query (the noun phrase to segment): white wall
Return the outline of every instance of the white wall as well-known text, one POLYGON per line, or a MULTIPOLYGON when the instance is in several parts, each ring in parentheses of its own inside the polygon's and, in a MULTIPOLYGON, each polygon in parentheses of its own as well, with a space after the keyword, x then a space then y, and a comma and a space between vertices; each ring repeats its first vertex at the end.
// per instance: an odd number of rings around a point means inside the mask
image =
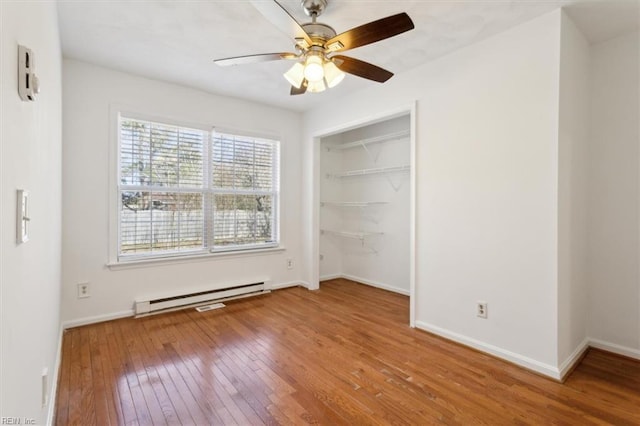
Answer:
POLYGON ((640 197, 639 174, 640 151, 638 146, 640 138, 639 122, 640 112, 639 103, 640 95, 639 66, 640 38, 637 32, 591 46, 591 107, 589 183, 589 229, 587 275, 589 279, 589 334, 601 347, 640 358, 640 343, 639 208, 640 197))
POLYGON ((587 208, 587 156, 589 120, 589 43, 567 15, 563 12, 561 25, 559 122, 558 241, 558 363, 569 367, 571 363, 587 345, 587 304, 588 290, 586 270, 587 208))
MULTIPOLYGON (((560 11, 556 11, 393 78, 383 85, 371 84, 367 90, 345 97, 328 108, 319 108, 305 114, 305 188, 314 188, 318 165, 318 147, 311 144, 312 139, 326 130, 402 108, 417 100, 417 220, 416 313, 417 325, 507 358, 550 375, 557 374, 557 320, 558 120, 560 37, 560 11), (489 303, 489 318, 485 320, 475 317, 475 303, 478 299, 489 303)), ((305 278, 312 284, 317 281, 317 241, 312 230, 317 229, 318 219, 313 207, 317 201, 318 193, 311 191, 305 199, 306 237, 310 238, 305 254, 309 266, 305 278)))
POLYGON ((37 424, 45 424, 51 402, 44 408, 41 403, 41 375, 44 367, 49 369, 48 395, 56 379, 55 374, 60 324, 59 306, 60 298, 61 188, 61 57, 57 21, 56 5, 52 2, 4 2, 0 3, 1 87, 1 201, 1 245, 0 290, 1 308, 0 417, 33 418, 37 424), (41 83, 42 91, 36 102, 24 102, 19 99, 17 88, 17 47, 19 43, 31 48, 35 55, 35 69, 41 83), (20 245, 16 244, 16 189, 29 189, 30 241, 20 245))
POLYGON ((300 283, 301 274, 300 213, 300 161, 301 115, 296 113, 225 97, 216 96, 187 88, 134 76, 71 60, 64 60, 63 101, 64 144, 63 157, 63 321, 76 323, 118 315, 130 314, 134 300, 138 298, 172 293, 180 289, 188 290, 265 277, 271 279, 274 284, 300 283), (211 258, 188 262, 172 262, 155 266, 112 270, 106 266, 109 258, 109 151, 113 143, 114 130, 110 118, 110 105, 123 105, 130 109, 155 116, 172 118, 190 123, 198 123, 281 136, 281 240, 287 250, 278 253, 211 258), (91 298, 77 299, 77 282, 90 281, 91 298), (293 258, 295 268, 287 271, 286 258, 293 258))

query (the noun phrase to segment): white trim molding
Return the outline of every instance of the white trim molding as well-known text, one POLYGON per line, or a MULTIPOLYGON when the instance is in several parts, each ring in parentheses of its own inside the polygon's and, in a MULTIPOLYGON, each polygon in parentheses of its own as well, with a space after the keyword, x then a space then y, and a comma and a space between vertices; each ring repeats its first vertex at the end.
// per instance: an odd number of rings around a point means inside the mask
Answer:
POLYGON ((497 357, 527 369, 559 381, 561 380, 560 370, 556 367, 510 351, 457 333, 432 325, 422 321, 416 321, 416 328, 423 330, 436 335, 497 357))
POLYGON ((330 274, 328 275, 320 276, 319 280, 320 282, 325 281, 336 279, 344 278, 345 277, 341 274, 330 274))
MULTIPOLYGON (((313 168, 309 184, 312 195, 310 199, 311 225, 311 240, 308 245, 310 261, 308 275, 312 285, 311 289, 317 289, 320 281, 330 278, 319 276, 320 226, 320 184, 321 180, 319 163, 320 153, 320 146, 322 138, 406 115, 410 115, 410 192, 409 269, 409 289, 405 290, 396 287, 358 279, 357 280, 369 285, 409 296, 409 323, 410 327, 415 327, 416 281, 416 244, 415 235, 417 218, 417 169, 416 165, 417 151, 417 99, 413 101, 396 105, 374 115, 367 115, 320 130, 313 131, 310 138, 312 142, 310 164, 307 165, 313 168)), ((347 275, 341 275, 350 279, 347 275)))
POLYGON ((543 375, 558 381, 563 381, 581 361, 585 352, 591 347, 635 359, 640 360, 640 349, 634 349, 596 339, 586 338, 577 346, 570 356, 565 359, 557 368, 553 366, 490 344, 462 335, 422 321, 416 321, 416 328, 497 357, 506 361, 543 375))
POLYGON ((616 354, 639 360, 640 360, 640 349, 635 349, 612 343, 597 339, 592 338, 589 342, 589 346, 616 354))
POLYGON ((569 373, 578 365, 585 353, 590 347, 590 342, 588 338, 585 338, 565 360, 560 364, 559 368, 560 380, 564 381, 569 373))
POLYGON ((408 296, 410 295, 410 289, 402 289, 402 288, 375 281, 366 279, 348 274, 344 274, 340 277, 347 279, 363 284, 382 289, 388 291, 408 296))
POLYGON ((167 265, 188 263, 202 261, 209 261, 218 258, 225 258, 223 259, 253 256, 273 255, 280 254, 287 250, 284 246, 244 250, 240 250, 220 252, 211 252, 188 255, 178 255, 159 257, 140 258, 133 260, 118 261, 114 263, 107 263, 106 266, 111 270, 133 269, 138 268, 162 266, 167 265))
POLYGON ((62 323, 59 328, 57 350, 53 372, 49 377, 53 381, 47 404, 47 412, 46 425, 51 426, 54 424, 54 420, 57 397, 59 373, 62 360, 62 349, 64 330, 62 323))
MULTIPOLYGON (((134 309, 100 315, 80 318, 64 321, 62 324, 61 330, 87 325, 123 318, 131 317, 135 316, 134 309)), ((309 287, 308 283, 301 281, 293 281, 282 283, 269 285, 269 290, 276 290, 298 286, 300 286, 308 289, 309 287)))
POLYGON ((63 322, 62 326, 64 330, 71 328, 97 323, 123 318, 129 317, 133 317, 134 313, 133 309, 128 310, 106 314, 75 319, 63 322))
POLYGON ((299 285, 307 289, 308 290, 312 291, 317 289, 311 288, 311 287, 310 283, 306 281, 299 281, 299 285))
POLYGON ((270 285, 269 289, 272 290, 278 290, 287 288, 296 287, 298 286, 308 288, 308 286, 304 283, 300 281, 290 281, 292 282, 287 282, 275 284, 270 285))
POLYGON ((331 274, 331 275, 320 276, 320 281, 325 281, 335 279, 347 279, 362 284, 407 296, 410 296, 410 290, 397 287, 379 282, 347 274, 331 274))

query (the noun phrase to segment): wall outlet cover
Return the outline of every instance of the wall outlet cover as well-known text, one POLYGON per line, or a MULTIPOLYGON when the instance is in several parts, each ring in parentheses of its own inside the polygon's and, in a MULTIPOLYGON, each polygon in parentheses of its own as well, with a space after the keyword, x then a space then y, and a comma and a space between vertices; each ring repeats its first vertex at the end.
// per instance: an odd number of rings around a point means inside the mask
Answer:
POLYGON ((89 282, 81 282, 77 284, 78 288, 78 293, 77 297, 80 298, 86 298, 90 297, 90 286, 89 282))

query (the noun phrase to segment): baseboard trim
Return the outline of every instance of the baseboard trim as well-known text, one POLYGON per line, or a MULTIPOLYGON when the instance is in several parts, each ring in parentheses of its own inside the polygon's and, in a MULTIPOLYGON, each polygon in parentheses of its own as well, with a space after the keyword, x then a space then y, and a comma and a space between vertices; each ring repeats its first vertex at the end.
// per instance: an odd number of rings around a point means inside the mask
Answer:
POLYGON ((270 288, 272 290, 276 290, 294 287, 301 286, 306 287, 308 286, 304 285, 301 281, 291 281, 293 282, 288 282, 276 284, 271 285, 270 288))
MULTIPOLYGON (((67 329, 87 325, 134 316, 134 310, 126 310, 124 311, 82 318, 66 321, 62 323, 62 328, 67 329)), ((309 288, 307 283, 300 281, 289 282, 276 284, 270 286, 270 290, 275 290, 297 286, 302 286, 306 288, 309 288)))
POLYGON ((359 277, 347 274, 343 274, 343 278, 344 278, 364 284, 374 287, 389 291, 407 296, 409 296, 410 292, 407 288, 407 290, 375 281, 366 279, 359 277))
POLYGON ((499 347, 485 343, 480 341, 427 323, 422 321, 416 321, 416 328, 420 329, 444 338, 494 356, 519 366, 553 379, 557 381, 561 380, 560 370, 555 367, 521 355, 499 347))
POLYGON ((324 281, 334 279, 340 279, 338 278, 347 279, 353 281, 373 287, 379 288, 384 290, 408 296, 410 295, 410 291, 375 281, 370 280, 348 274, 334 274, 320 277, 320 281, 324 281))
POLYGON ((561 363, 559 369, 560 381, 564 382, 564 381, 568 376, 577 366, 580 363, 590 346, 590 342, 589 338, 585 338, 575 349, 564 362, 561 363))
POLYGON ((312 290, 310 284, 308 282, 304 281, 299 281, 299 285, 309 290, 312 290))
POLYGON ((324 281, 336 279, 343 278, 344 276, 340 274, 329 274, 331 275, 327 275, 319 277, 319 281, 324 281))
POLYGON ((76 319, 63 322, 63 329, 67 329, 76 327, 86 325, 108 321, 112 320, 117 319, 134 316, 134 312, 132 308, 131 310, 129 310, 100 315, 76 319))
POLYGON ((63 325, 61 323, 59 327, 57 350, 54 368, 49 380, 53 381, 48 401, 47 412, 46 425, 51 426, 54 424, 54 420, 57 397, 57 392, 60 366, 62 361, 62 348, 64 329, 63 325))
POLYGON ((640 360, 640 350, 631 348, 616 344, 597 339, 590 339, 589 344, 591 347, 613 353, 619 355, 638 360, 640 360))

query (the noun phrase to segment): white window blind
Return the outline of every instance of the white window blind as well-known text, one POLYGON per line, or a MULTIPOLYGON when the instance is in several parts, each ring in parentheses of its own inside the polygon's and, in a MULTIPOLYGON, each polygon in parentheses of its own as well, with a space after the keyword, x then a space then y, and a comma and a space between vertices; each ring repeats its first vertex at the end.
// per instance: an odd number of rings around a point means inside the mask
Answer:
POLYGON ((245 137, 226 133, 220 134, 192 128, 122 117, 119 121, 119 257, 139 257, 271 247, 278 245, 279 145, 278 141, 245 137))
POLYGON ((279 168, 278 160, 279 156, 277 142, 223 133, 214 133, 211 164, 212 170, 213 207, 214 225, 213 231, 214 249, 229 246, 250 246, 276 243, 277 231, 275 217, 279 184, 278 180, 279 168))

